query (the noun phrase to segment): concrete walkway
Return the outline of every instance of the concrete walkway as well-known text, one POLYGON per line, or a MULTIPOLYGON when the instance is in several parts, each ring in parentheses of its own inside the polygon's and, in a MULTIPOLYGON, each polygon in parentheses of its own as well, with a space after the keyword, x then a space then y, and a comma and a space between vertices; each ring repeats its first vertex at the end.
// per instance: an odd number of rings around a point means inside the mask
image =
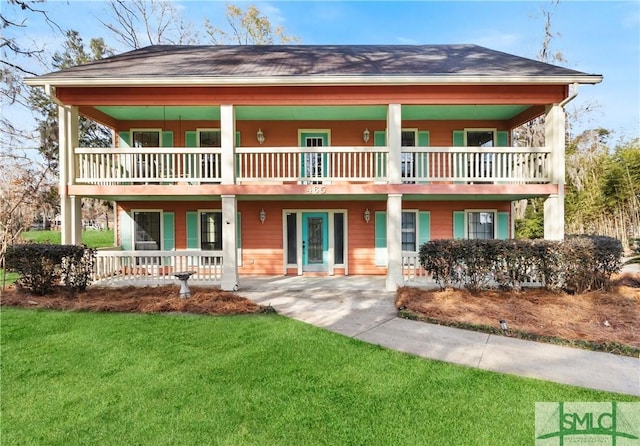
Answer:
POLYGON ((305 278, 299 277, 243 278, 239 294, 263 305, 271 305, 281 314, 337 333, 396 350, 424 357, 477 368, 595 389, 640 396, 640 359, 553 345, 446 327, 398 318, 394 305, 395 293, 385 291, 384 278, 351 276, 345 277, 305 278))

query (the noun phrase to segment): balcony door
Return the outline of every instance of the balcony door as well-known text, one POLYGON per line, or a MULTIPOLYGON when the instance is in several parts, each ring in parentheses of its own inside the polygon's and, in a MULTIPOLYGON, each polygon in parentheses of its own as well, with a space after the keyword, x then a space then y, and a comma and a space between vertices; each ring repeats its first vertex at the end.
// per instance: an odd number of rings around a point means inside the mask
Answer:
POLYGON ((323 147, 329 146, 329 131, 300 131, 300 146, 306 149, 301 157, 301 178, 303 184, 322 184, 328 176, 328 161, 326 152, 323 152, 323 147))
POLYGON ((328 271, 328 213, 324 212, 317 212, 313 213, 302 213, 302 232, 303 266, 302 268, 304 272, 324 272, 328 271))

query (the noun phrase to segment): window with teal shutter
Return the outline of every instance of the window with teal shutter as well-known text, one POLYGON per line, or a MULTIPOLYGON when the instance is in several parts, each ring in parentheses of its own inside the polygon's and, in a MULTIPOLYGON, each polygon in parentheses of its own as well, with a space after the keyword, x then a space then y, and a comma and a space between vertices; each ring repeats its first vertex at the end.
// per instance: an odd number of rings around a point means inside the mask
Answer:
POLYGON ((130 140, 131 142, 130 136, 130 132, 128 131, 120 131, 118 134, 118 147, 121 148, 129 148, 131 145, 130 140))
POLYGON ((127 251, 132 250, 132 221, 131 217, 129 213, 122 210, 119 215, 119 221, 120 243, 122 250, 127 251))
POLYGON ((162 146, 165 147, 173 147, 173 132, 171 131, 163 131, 162 134, 162 146))
POLYGON ((175 221, 174 212, 163 212, 163 250, 171 251, 175 249, 175 221))
MULTIPOLYGON (((416 174, 418 178, 423 179, 429 179, 429 153, 416 153, 415 156, 416 170, 416 174)), ((429 131, 418 131, 418 147, 430 147, 430 136, 429 131)), ((421 181, 418 183, 423 184, 427 183, 427 181, 421 181)))
POLYGON ((187 211, 186 214, 186 225, 187 249, 199 249, 198 240, 198 213, 194 211, 187 211))
POLYGON ((387 243, 386 216, 386 212, 382 211, 377 211, 375 214, 375 266, 387 266, 387 243))
POLYGON ((426 211, 420 211, 419 214, 419 229, 418 234, 419 238, 418 243, 418 251, 421 245, 429 241, 430 239, 430 212, 426 211))
MULTIPOLYGON (((464 176, 464 165, 463 156, 460 154, 454 154, 453 177, 456 178, 460 178, 464 176)), ((452 142, 454 147, 465 147, 464 138, 464 131, 460 130, 453 130, 452 142)), ((460 184, 465 183, 462 181, 456 181, 456 184, 460 184)))
POLYGON ((465 239, 465 211, 453 211, 453 239, 465 239))
MULTIPOLYGON (((382 154, 376 154, 376 177, 380 180, 386 179, 387 175, 387 166, 386 157, 382 154)), ((386 131, 374 131, 374 147, 382 147, 386 146, 386 131)))
POLYGON ((498 212, 497 219, 497 229, 496 233, 497 235, 497 239, 506 239, 510 238, 509 235, 510 231, 509 218, 509 212, 498 212))

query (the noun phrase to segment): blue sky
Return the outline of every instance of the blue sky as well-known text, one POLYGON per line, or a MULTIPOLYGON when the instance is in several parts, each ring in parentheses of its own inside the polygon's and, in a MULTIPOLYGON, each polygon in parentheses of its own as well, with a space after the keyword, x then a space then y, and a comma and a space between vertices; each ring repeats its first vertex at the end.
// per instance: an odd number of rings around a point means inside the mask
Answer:
MULTIPOLYGON (((535 58, 543 40, 544 23, 542 9, 551 5, 550 1, 472 1, 407 1, 325 1, 321 2, 293 1, 255 1, 256 5, 268 16, 274 25, 282 25, 288 34, 299 36, 302 44, 410 44, 473 43, 525 57, 535 58)), ((579 96, 569 107, 588 106, 594 110, 578 126, 579 128, 604 127, 615 131, 617 138, 640 137, 640 1, 573 1, 563 0, 555 9, 552 19, 553 31, 559 34, 552 43, 552 48, 562 53, 567 61, 564 66, 589 73, 604 75, 604 82, 595 86, 581 86, 579 96)), ((106 3, 101 1, 70 1, 49 1, 41 5, 61 27, 78 30, 86 42, 92 37, 102 37, 113 46, 118 46, 96 18, 105 16, 106 3)), ((225 2, 209 1, 175 1, 176 6, 197 30, 205 17, 215 24, 224 26, 225 2)), ((42 22, 29 29, 25 38, 46 44, 48 49, 55 51, 62 39, 42 22)), ((243 8, 252 3, 233 2, 243 8)), ((3 10, 7 0, 2 0, 3 10)))

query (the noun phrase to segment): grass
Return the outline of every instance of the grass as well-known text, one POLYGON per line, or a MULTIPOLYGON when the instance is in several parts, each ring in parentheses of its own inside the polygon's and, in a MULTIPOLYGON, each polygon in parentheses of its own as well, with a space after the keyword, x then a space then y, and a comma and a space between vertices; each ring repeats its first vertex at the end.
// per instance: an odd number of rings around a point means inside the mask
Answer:
POLYGON ((276 315, 217 317, 186 315, 99 314, 2 308, 1 342, 2 410, 1 433, 4 445, 25 444, 147 444, 151 445, 196 444, 246 445, 353 444, 532 444, 534 435, 534 405, 539 401, 638 401, 631 397, 499 374, 423 359, 371 345, 276 315))
MULTIPOLYGON (((87 230, 82 232, 82 241, 90 248, 96 248, 113 246, 114 236, 113 230, 98 231, 96 230, 87 230)), ((36 243, 40 243, 61 244, 61 233, 58 231, 28 231, 22 233, 21 237, 26 240, 36 243)))

